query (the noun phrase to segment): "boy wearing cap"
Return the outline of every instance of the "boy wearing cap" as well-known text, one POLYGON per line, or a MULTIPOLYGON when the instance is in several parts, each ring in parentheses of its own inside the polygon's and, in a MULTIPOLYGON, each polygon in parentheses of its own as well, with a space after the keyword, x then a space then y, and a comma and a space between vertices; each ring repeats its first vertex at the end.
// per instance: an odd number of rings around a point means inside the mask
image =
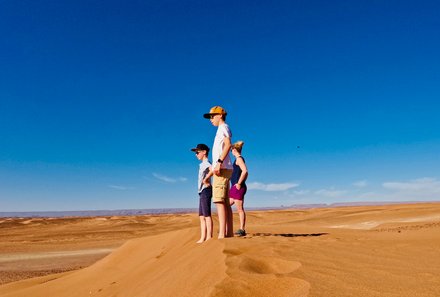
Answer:
POLYGON ((206 144, 199 144, 194 148, 190 150, 195 152, 197 159, 201 161, 199 166, 198 181, 199 205, 199 216, 200 220, 201 236, 197 243, 202 243, 212 238, 212 233, 213 227, 211 213, 211 207, 212 189, 210 181, 210 177, 212 176, 211 170, 211 165, 208 160, 209 148, 206 144))
POLYGON ((217 210, 219 222, 219 233, 218 238, 233 237, 232 210, 229 201, 229 185, 233 167, 230 157, 229 152, 231 148, 231 140, 232 134, 229 127, 225 122, 227 113, 221 106, 215 106, 210 109, 209 113, 204 114, 204 118, 210 119, 212 125, 218 127, 214 142, 212 154, 213 190, 213 202, 215 203, 217 210))

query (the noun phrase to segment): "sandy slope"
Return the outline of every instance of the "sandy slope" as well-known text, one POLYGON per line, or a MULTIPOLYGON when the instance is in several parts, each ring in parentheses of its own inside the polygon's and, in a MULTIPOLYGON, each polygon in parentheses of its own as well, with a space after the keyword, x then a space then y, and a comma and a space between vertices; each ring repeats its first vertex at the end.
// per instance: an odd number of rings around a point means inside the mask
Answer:
POLYGON ((196 219, 193 215, 180 214, 178 215, 122 216, 103 217, 43 218, 28 219, 24 218, 18 218, 0 219, 0 285, 9 282, 27 278, 79 269, 89 266, 105 256, 129 239, 163 233, 168 231, 191 227, 195 225, 196 219))
POLYGON ((440 204, 425 204, 336 208, 327 209, 249 212, 248 237, 211 241, 199 245, 194 242, 198 239, 197 216, 192 216, 169 220, 176 230, 169 229, 165 220, 159 225, 149 226, 160 233, 150 230, 151 235, 130 240, 106 257, 89 267, 76 271, 25 280, 0 286, 0 296, 161 296, 372 296, 440 296, 440 204), (190 217, 190 226, 174 223, 182 219, 187 222, 190 217))

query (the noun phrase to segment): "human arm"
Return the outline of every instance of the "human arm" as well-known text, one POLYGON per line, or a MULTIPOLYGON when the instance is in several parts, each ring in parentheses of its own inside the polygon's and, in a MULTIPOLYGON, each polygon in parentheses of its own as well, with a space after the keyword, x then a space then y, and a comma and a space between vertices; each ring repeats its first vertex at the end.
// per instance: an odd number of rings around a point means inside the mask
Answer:
POLYGON ((213 176, 213 171, 209 168, 208 167, 208 172, 204 179, 203 180, 203 184, 207 186, 210 186, 211 184, 210 178, 213 176))
MULTIPOLYGON (((226 156, 228 155, 231 148, 231 138, 229 137, 225 137, 224 140, 222 151, 219 158, 221 161, 225 160, 226 156)), ((216 166, 214 168, 214 174, 218 175, 220 174, 221 162, 217 162, 216 166)))

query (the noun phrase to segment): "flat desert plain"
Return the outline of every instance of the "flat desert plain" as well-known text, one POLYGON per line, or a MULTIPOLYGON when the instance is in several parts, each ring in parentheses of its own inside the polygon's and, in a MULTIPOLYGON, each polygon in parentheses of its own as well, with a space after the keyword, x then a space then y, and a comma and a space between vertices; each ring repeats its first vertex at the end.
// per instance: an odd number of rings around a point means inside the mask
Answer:
MULTIPOLYGON (((248 211, 247 236, 222 239, 213 239, 201 244, 196 243, 199 237, 199 221, 196 214, 157 215, 80 218, 0 218, 0 297, 23 296, 30 297, 105 296, 192 296, 253 296, 362 296, 429 297, 440 296, 440 203, 411 204, 326 208, 300 210, 248 211)), ((216 218, 213 224, 217 232, 216 218)))

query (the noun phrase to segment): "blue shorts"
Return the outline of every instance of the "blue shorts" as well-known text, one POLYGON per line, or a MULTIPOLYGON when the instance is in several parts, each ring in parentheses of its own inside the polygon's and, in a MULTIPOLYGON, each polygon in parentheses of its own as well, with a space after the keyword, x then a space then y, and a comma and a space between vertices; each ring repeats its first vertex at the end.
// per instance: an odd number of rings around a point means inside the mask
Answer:
POLYGON ((212 187, 210 187, 203 189, 199 194, 200 198, 199 207, 199 216, 202 216, 207 217, 211 216, 211 207, 212 191, 212 187))

